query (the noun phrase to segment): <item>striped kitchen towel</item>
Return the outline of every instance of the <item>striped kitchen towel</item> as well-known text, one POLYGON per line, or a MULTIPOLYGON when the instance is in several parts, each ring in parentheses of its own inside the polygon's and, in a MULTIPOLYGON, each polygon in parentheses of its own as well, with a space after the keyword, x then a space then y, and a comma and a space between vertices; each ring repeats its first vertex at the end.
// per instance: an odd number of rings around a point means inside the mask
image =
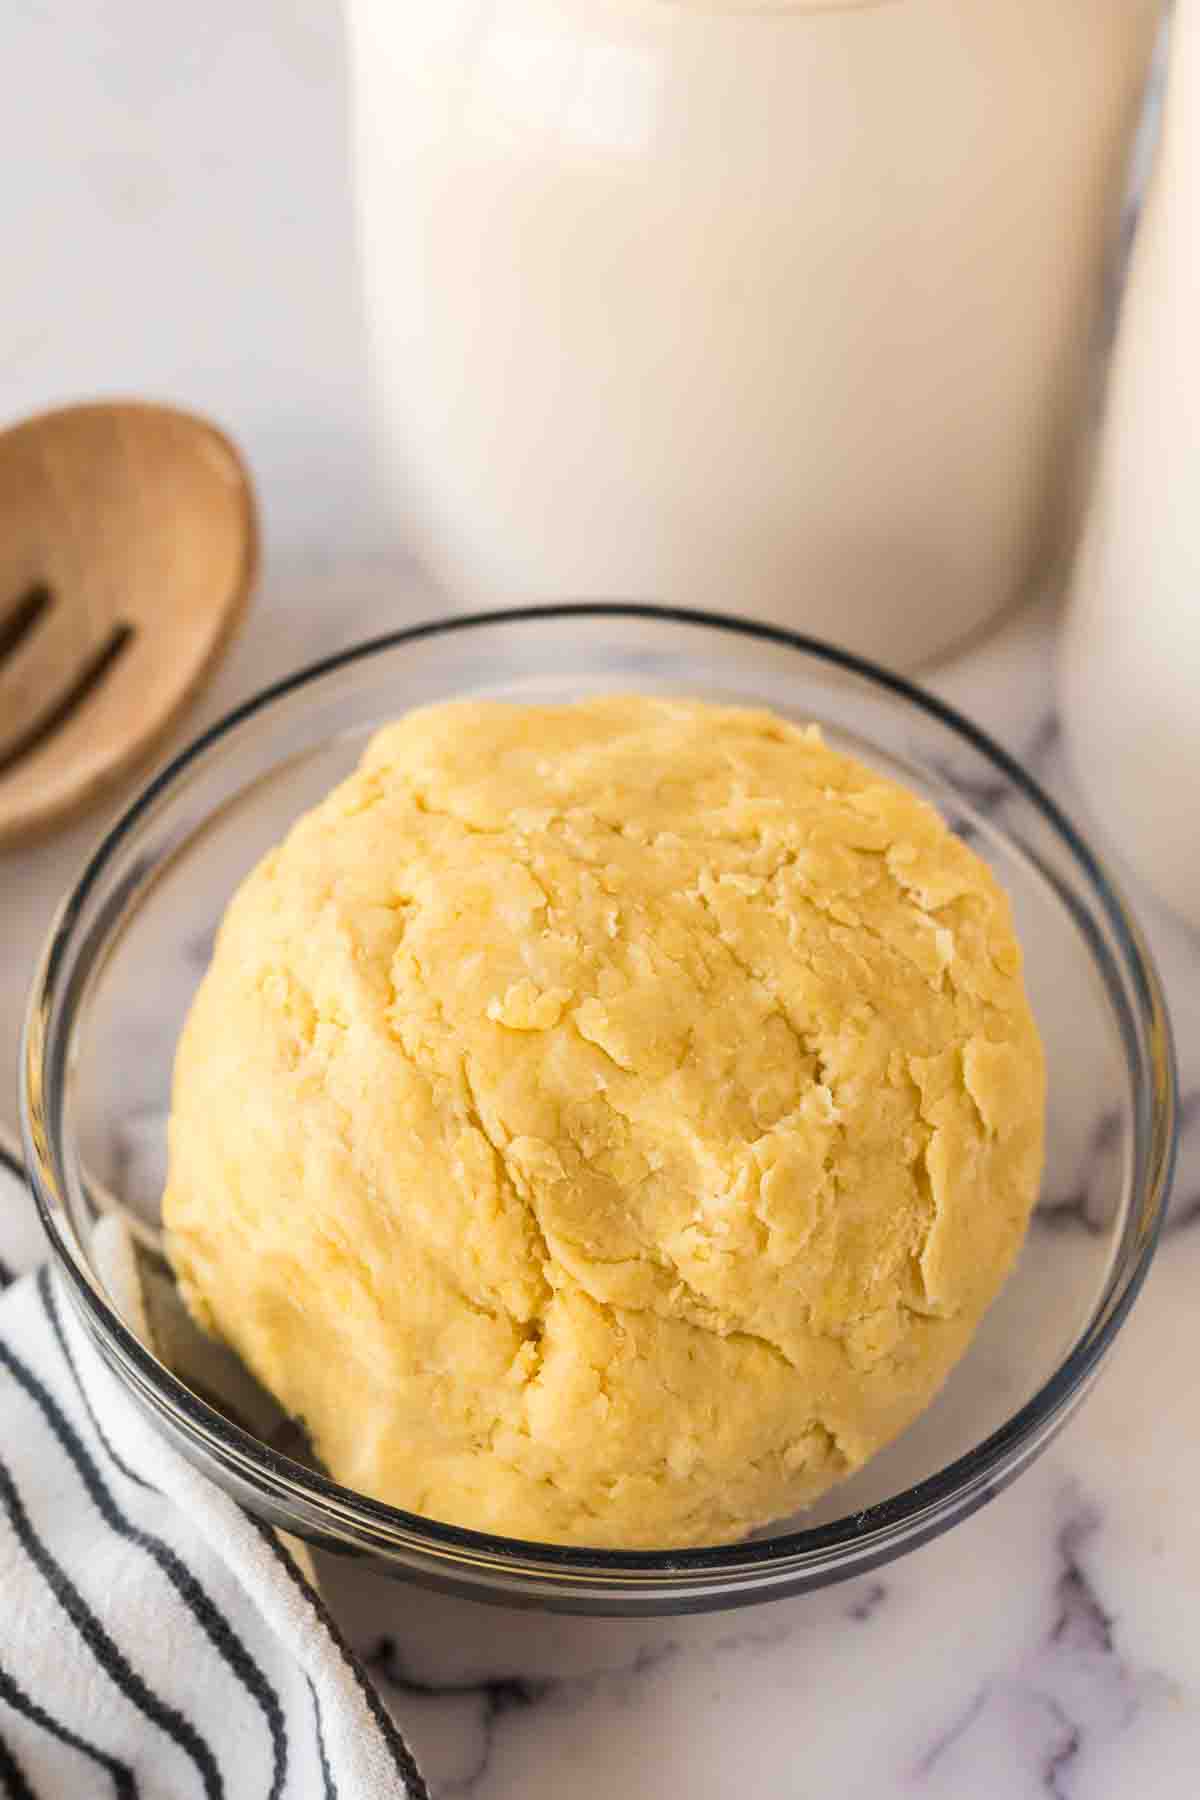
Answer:
POLYGON ((120 1800, 321 1800, 427 1800, 427 1789, 406 1744, 319 1598, 304 1549, 262 1526, 170 1449, 143 1420, 85 1337, 48 1266, 32 1268, 42 1249, 22 1171, 10 1151, 0 1143, 0 1793, 12 1800, 72 1800, 112 1794, 120 1800))

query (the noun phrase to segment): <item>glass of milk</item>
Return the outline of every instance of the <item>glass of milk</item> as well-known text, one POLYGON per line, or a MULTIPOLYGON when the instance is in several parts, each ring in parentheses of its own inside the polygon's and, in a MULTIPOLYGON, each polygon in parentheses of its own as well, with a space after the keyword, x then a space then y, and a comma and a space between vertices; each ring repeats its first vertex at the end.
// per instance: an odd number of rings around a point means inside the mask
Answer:
POLYGON ((1162 0, 711 0, 350 0, 361 255, 383 470, 396 521, 456 601, 566 597, 640 598, 742 611, 910 666, 963 639, 1058 565, 1072 528, 1102 281, 1162 0))
POLYGON ((1075 775, 1095 817, 1134 867, 1178 914, 1200 932, 1200 234, 1200 0, 1177 0, 1173 13, 1165 122, 1129 281, 1108 396, 1108 415, 1086 529, 1082 537, 1060 657, 1060 702, 1075 775))

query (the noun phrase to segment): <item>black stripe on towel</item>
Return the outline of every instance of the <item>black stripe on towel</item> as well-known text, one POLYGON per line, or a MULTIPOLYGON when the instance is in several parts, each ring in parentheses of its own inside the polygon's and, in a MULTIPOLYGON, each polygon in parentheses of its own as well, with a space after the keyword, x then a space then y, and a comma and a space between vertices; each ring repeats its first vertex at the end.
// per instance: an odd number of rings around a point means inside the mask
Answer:
POLYGON ((0 1736, 0 1787, 9 1800, 37 1800, 16 1758, 2 1736, 0 1736))
POLYGON ((176 1708, 162 1701, 142 1680, 37 1533, 30 1520, 5 1461, 0 1456, 0 1500, 22 1547, 95 1659, 120 1692, 187 1755, 200 1773, 207 1800, 224 1800, 224 1785, 212 1751, 191 1722, 176 1708))
POLYGON ((338 1789, 328 1759, 322 1723, 322 1717, 319 1696, 315 1685, 311 1678, 306 1676, 313 1704, 316 1741, 323 1781, 325 1800, 338 1800, 338 1789))
POLYGON ((429 1790, 405 1742, 358 1659, 350 1648, 320 1595, 308 1581, 290 1553, 272 1529, 243 1509, 244 1516, 263 1539, 271 1553, 282 1566, 320 1624, 352 1676, 382 1737, 397 1770, 408 1787, 411 1800, 430 1800, 429 1790))
MULTIPOLYGON (((279 1800, 286 1782, 288 1759, 286 1721, 277 1693, 237 1633, 187 1566, 157 1535, 133 1526, 118 1509, 84 1445, 56 1403, 29 1370, 22 1382, 42 1409, 55 1434, 77 1468, 95 1504, 114 1532, 140 1545, 162 1569, 207 1636, 263 1712, 271 1738, 274 1770, 268 1800, 279 1800)), ((36 1278, 41 1302, 97 1437, 116 1467, 144 1489, 152 1487, 119 1457, 101 1426, 85 1390, 59 1317, 48 1266, 44 1264, 36 1278)), ((0 1359, 9 1360, 0 1339, 0 1359)))
MULTIPOLYGON (((25 1171, 21 1163, 7 1148, 4 1142, 0 1138, 0 1165, 7 1171, 24 1187, 26 1183, 25 1171)), ((15 1280, 15 1273, 1 1257, 0 1259, 0 1293, 15 1280)))
MULTIPOLYGON (((42 1706, 28 1695, 4 1669, 0 1667, 0 1697, 15 1711, 23 1715, 55 1738, 77 1751, 106 1771, 112 1779, 117 1800, 137 1800, 138 1788, 133 1771, 127 1763, 104 1752, 49 1715, 42 1706)), ((27 1783, 23 1793, 20 1787, 12 1790, 19 1800, 30 1792, 27 1783)))
POLYGON ((54 1295, 50 1266, 44 1263, 39 1269, 36 1280, 41 1303, 93 1428, 108 1457, 121 1474, 142 1489, 162 1497, 160 1490, 134 1470, 118 1453, 101 1426, 80 1377, 62 1325, 57 1302, 54 1295))

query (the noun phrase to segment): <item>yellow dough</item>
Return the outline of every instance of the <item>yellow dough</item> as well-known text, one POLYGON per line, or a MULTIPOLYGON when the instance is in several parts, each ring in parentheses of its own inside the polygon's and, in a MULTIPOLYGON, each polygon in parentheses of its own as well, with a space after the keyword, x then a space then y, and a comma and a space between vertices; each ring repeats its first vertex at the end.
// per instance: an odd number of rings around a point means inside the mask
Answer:
POLYGON ((461 702, 414 713, 376 735, 359 768, 264 859, 233 899, 177 1051, 165 1212, 171 1256, 189 1306, 306 1425, 324 1465, 344 1485, 444 1521, 530 1539, 632 1548, 716 1544, 792 1511, 859 1466, 928 1404, 1000 1287, 1022 1240, 1041 1172, 1045 1072, 1007 902, 985 865, 915 796, 769 713, 619 696, 552 708, 461 702))

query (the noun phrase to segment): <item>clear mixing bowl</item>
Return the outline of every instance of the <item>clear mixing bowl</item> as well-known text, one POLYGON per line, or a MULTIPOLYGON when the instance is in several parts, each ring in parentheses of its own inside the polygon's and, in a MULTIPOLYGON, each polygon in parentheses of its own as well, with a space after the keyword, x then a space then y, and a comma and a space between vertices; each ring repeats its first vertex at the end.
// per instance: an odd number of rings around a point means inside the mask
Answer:
POLYGON ((1022 769, 967 721, 910 685, 842 651, 745 621, 637 606, 583 603, 451 619, 380 638, 286 680, 232 714, 160 773, 105 838, 60 911, 34 981, 23 1052, 23 1127, 37 1201, 68 1291, 90 1335, 137 1403, 173 1444, 258 1516, 324 1547, 370 1556, 392 1571, 478 1598, 596 1613, 652 1613, 740 1605, 862 1574, 965 1518, 1029 1465, 1077 1407, 1112 1345, 1146 1274, 1167 1198, 1174 1153, 1176 1097, 1170 1027, 1159 982, 1138 928, 1100 863, 1022 769), (339 1486, 304 1459, 300 1439, 228 1356, 191 1333, 154 1245, 173 1046, 232 888, 294 819, 351 769, 374 728, 413 706, 463 694, 542 702, 613 690, 677 693, 769 707, 803 722, 933 801, 992 866, 1012 898, 1050 1068, 1048 1154, 1042 1195, 1019 1266, 936 1402, 902 1437, 810 1510, 737 1545, 680 1552, 620 1553, 505 1540, 406 1513, 339 1486), (106 1291, 95 1256, 95 1224, 111 1195, 136 1218, 157 1348, 141 1341, 106 1291))

